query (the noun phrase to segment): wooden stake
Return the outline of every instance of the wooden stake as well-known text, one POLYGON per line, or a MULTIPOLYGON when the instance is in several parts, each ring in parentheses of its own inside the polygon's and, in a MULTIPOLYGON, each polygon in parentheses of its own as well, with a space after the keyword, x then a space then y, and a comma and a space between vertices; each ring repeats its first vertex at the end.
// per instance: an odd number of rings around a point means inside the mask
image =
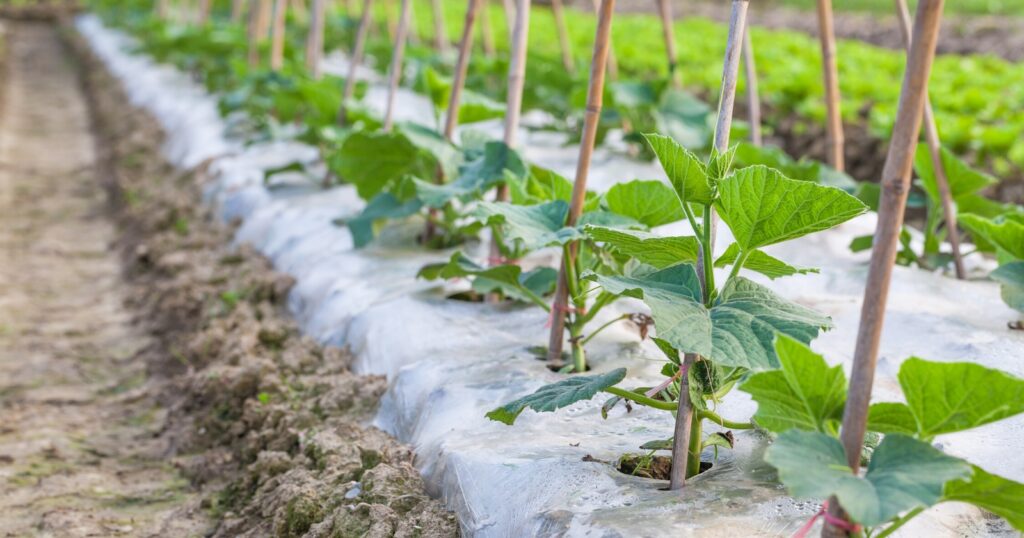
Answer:
POLYGON ((472 46, 474 24, 479 11, 484 4, 485 0, 468 0, 462 35, 459 45, 457 58, 444 128, 444 137, 450 142, 454 142, 454 135, 458 122, 459 111, 461 96, 465 83, 472 46))
POLYGON ((232 0, 231 17, 231 21, 236 23, 241 21, 245 8, 246 0, 232 0))
POLYGON ((353 98, 356 84, 357 71, 362 61, 367 34, 372 22, 372 0, 363 0, 363 4, 360 22, 358 28, 355 43, 349 61, 348 71, 346 77, 341 110, 341 123, 344 123, 344 116, 345 104, 353 98))
POLYGON ((324 43, 324 35, 327 0, 312 0, 312 7, 310 15, 309 30, 306 46, 306 67, 312 77, 317 80, 321 78, 322 74, 321 65, 324 43))
MULTIPOLYGON (((609 54, 607 62, 607 76, 610 80, 615 81, 619 79, 619 69, 616 55, 615 55, 613 43, 609 43, 609 54)), ((600 3, 604 0, 591 0, 595 14, 599 16, 600 10, 600 3)))
POLYGON ((669 77, 674 87, 678 88, 682 88, 682 79, 681 74, 678 70, 678 59, 674 31, 674 18, 672 12, 670 0, 657 0, 658 9, 662 24, 663 34, 668 65, 669 77))
POLYGON ((743 56, 747 89, 749 120, 751 141, 754 145, 759 147, 763 145, 763 141, 761 125, 761 111, 758 88, 758 78, 749 25, 744 33, 743 56))
POLYGON ((431 0, 431 8, 433 17, 434 33, 434 39, 435 47, 439 52, 443 53, 447 52, 449 45, 445 25, 443 7, 440 0, 431 0))
POLYGON ((492 58, 495 54, 496 50, 494 40, 493 28, 491 22, 489 0, 482 0, 480 12, 478 16, 480 20, 481 40, 485 57, 492 58))
MULTIPOLYGON (((957 213, 943 162, 941 156, 941 143, 930 99, 926 93, 923 114, 923 125, 943 211, 945 223, 954 261, 955 273, 958 279, 966 279, 966 272, 961 253, 959 232, 957 222, 957 213)), ((905 0, 895 0, 897 14, 904 45, 909 52, 911 44, 911 25, 909 11, 905 0)))
POLYGON ((817 0, 817 9, 824 76, 825 96, 827 109, 828 151, 829 164, 838 171, 845 171, 844 142, 844 137, 840 104, 840 96, 836 58, 832 4, 832 0, 817 0))
MULTIPOLYGON (((723 71, 714 145, 718 152, 723 153, 728 150, 735 100, 741 54, 743 46, 749 0, 733 0, 723 71)), ((699 470, 699 462, 689 462, 689 452, 692 435, 700 436, 700 418, 694 414, 694 409, 689 397, 687 376, 683 375, 675 422, 670 479, 670 489, 674 490, 684 488, 688 468, 699 470)), ((705 298, 708 292, 707 285, 703 279, 703 264, 712 264, 713 260, 705 259, 701 253, 698 257, 698 271, 705 298)), ((710 226, 712 249, 715 238, 715 225, 717 218, 712 208, 705 225, 710 226)), ((685 353, 682 367, 688 369, 701 358, 693 353, 685 353)))
POLYGON ((510 43, 515 32, 516 8, 515 0, 502 0, 505 16, 508 35, 510 38, 510 43))
POLYGON ((202 26, 206 24, 209 18, 211 5, 211 0, 199 0, 197 8, 197 19, 196 21, 198 25, 202 26))
POLYGON ((392 61, 389 70, 389 85, 386 110, 382 127, 386 131, 390 131, 393 126, 393 121, 395 97, 402 77, 403 61, 404 52, 410 19, 411 0, 402 0, 398 26, 396 31, 392 61))
MULTIPOLYGON (((889 150, 883 170, 881 185, 882 189, 876 229, 864 296, 847 400, 844 412, 841 435, 849 466, 856 471, 860 468, 861 448, 863 444, 892 270, 899 246, 899 236, 903 225, 905 206, 909 192, 913 160, 921 126, 929 79, 935 52, 944 0, 919 0, 897 113, 889 150)), ((823 537, 846 536, 847 532, 827 523, 821 532, 823 537)), ((833 498, 829 503, 829 512, 837 517, 845 517, 838 502, 833 498)))
POLYGON ((574 72, 575 68, 568 32, 565 21, 562 0, 551 0, 551 8, 556 28, 563 65, 567 72, 571 74, 574 72))
POLYGON ((274 0, 272 36, 270 66, 271 70, 278 71, 283 67, 285 38, 285 28, 287 5, 287 0, 274 0))
POLYGON ((265 24, 264 20, 266 11, 265 7, 271 0, 250 0, 248 36, 248 63, 250 67, 255 67, 259 65, 260 61, 260 54, 259 47, 264 35, 262 31, 265 24))
POLYGON ((289 6, 295 15, 298 21, 303 22, 307 22, 308 15, 305 4, 305 0, 289 0, 289 6))
MULTIPOLYGON (((573 226, 582 213, 585 198, 591 158, 593 153, 603 102, 604 83, 611 47, 611 27, 614 10, 615 0, 601 0, 598 12, 598 24, 595 37, 584 123, 576 172, 566 225, 573 226)), ((547 360, 550 367, 558 369, 564 365, 562 354, 565 326, 565 316, 569 302, 566 266, 570 264, 575 264, 578 245, 574 242, 570 245, 562 259, 552 309, 547 360)))
POLYGON ((397 22, 394 16, 393 0, 382 0, 385 13, 386 26, 389 40, 393 41, 397 32, 397 22))

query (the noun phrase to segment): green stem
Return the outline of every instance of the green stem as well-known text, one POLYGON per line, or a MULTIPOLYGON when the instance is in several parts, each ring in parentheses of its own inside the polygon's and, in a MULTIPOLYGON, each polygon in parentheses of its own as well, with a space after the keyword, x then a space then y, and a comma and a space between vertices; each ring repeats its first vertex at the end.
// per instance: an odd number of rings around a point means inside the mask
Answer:
POLYGON ((521 292, 534 303, 546 311, 550 313, 551 307, 543 298, 537 295, 533 292, 524 286, 520 286, 519 291, 521 292))
POLYGON ((709 410, 698 411, 701 417, 726 428, 742 430, 755 428, 753 424, 748 422, 739 422, 728 420, 709 410))
POLYGON ((890 535, 913 518, 922 512, 925 509, 922 507, 917 507, 898 519, 888 527, 875 536, 875 538, 883 538, 890 535))
POLYGON ((701 227, 697 224, 696 219, 691 208, 687 202, 681 202, 682 208, 694 232, 695 236, 700 237, 702 233, 701 227))
MULTIPOLYGON (((586 314, 580 317, 582 324, 585 325, 591 321, 602 308, 618 299, 618 296, 602 291, 597 297, 591 307, 587 310, 586 314)), ((589 295, 593 288, 587 291, 584 295, 589 295)))
POLYGON ((571 255, 571 249, 569 243, 563 247, 563 256, 566 273, 566 280, 568 295, 570 300, 574 300, 579 294, 578 284, 579 284, 575 257, 571 255))
POLYGON ((669 402, 653 399, 641 394, 616 387, 609 387, 602 390, 606 392, 634 402, 643 405, 657 409, 671 411, 675 411, 677 406, 676 402, 669 402))
POLYGON ((705 285, 704 296, 705 305, 709 306, 712 298, 715 287, 714 283, 713 260, 713 248, 711 236, 712 220, 712 206, 707 203, 704 207, 701 248, 703 253, 702 267, 705 285))
POLYGON ((691 425, 688 449, 686 477, 690 478, 699 474, 700 472, 701 455, 703 443, 702 436, 702 420, 700 412, 693 412, 691 419, 691 425))
POLYGON ((733 266, 728 277, 727 282, 738 276, 739 272, 745 263, 749 253, 744 252, 739 254, 734 262, 733 266))
POLYGON ((602 331, 617 322, 629 319, 629 314, 624 314, 620 316, 612 319, 600 326, 592 332, 580 342, 581 347, 582 346, 586 345, 589 341, 602 331))

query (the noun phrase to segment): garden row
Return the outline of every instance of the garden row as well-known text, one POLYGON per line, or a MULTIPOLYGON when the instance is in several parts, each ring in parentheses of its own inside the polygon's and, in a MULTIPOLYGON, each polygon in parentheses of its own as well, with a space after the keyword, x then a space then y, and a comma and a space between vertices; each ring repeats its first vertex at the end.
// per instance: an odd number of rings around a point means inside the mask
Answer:
MULTIPOLYGON (((444 262, 426 265, 418 273, 427 278, 467 277, 473 284, 461 296, 500 295, 536 305, 554 319, 566 314, 572 360, 562 371, 586 371, 585 349, 594 347, 589 363, 604 374, 571 376, 487 414, 509 424, 526 408, 548 411, 567 406, 580 413, 614 415, 618 421, 642 420, 648 453, 634 467, 649 471, 656 451, 673 445, 665 436, 669 413, 631 411, 628 401, 657 410, 675 410, 681 393, 694 404, 687 475, 699 473, 700 456, 736 444, 730 429, 783 433, 766 456, 797 496, 837 496, 856 520, 870 526, 905 523, 899 514, 945 500, 973 501, 1020 524, 1007 495, 1019 495, 1020 486, 938 452, 926 441, 1017 414, 1021 380, 969 363, 905 362, 899 376, 908 404, 880 404, 871 431, 887 434, 871 460, 875 474, 862 479, 835 475, 845 460, 835 435, 846 391, 839 368, 830 369, 804 345, 830 325, 828 317, 788 300, 781 285, 766 286, 765 280, 816 272, 795 262, 822 258, 782 243, 836 226, 867 210, 862 202, 839 188, 786 178, 782 172, 761 166, 733 166, 734 148, 696 156, 669 137, 649 134, 642 139, 659 159, 670 182, 630 181, 588 196, 579 220, 566 227, 570 183, 550 170, 529 164, 506 144, 465 135, 457 148, 423 125, 405 124, 381 133, 372 113, 346 105, 349 127, 334 127, 339 101, 326 123, 298 131, 321 149, 330 169, 355 187, 323 191, 297 185, 275 195, 263 185, 268 172, 292 162, 267 163, 269 145, 253 146, 241 160, 260 166, 258 181, 232 168, 232 157, 216 162, 226 208, 248 199, 241 239, 252 239, 284 269, 298 273, 295 312, 318 337, 352 347, 368 369, 383 369, 394 375, 391 405, 381 412, 389 429, 435 457, 441 482, 460 476, 458 458, 471 458, 475 475, 493 473, 497 465, 480 455, 479 435, 506 436, 472 419, 462 437, 448 435, 449 427, 473 410, 455 387, 493 404, 496 390, 553 376, 524 364, 508 364, 540 332, 528 323, 504 330, 510 319, 535 320, 529 311, 408 296, 423 289, 411 269, 438 255, 414 247, 416 236, 432 247, 467 246, 444 262), (950 390, 990 391, 997 386, 1007 394, 989 404, 939 411, 915 399, 922 394, 961 402, 950 390), (565 279, 571 304, 561 313, 543 297, 554 290, 558 272, 539 263, 552 248, 566 250, 565 279), (723 419, 735 397, 723 398, 737 384, 759 404, 753 423, 723 419), (633 322, 644 341, 653 318, 658 337, 629 351, 635 361, 624 360, 621 334, 601 331, 633 322), (477 265, 474 237, 488 228, 498 240, 489 264, 477 265), (802 483, 790 470, 806 471, 808 460, 822 462, 814 484, 802 483), (728 227, 718 234, 728 248, 713 248, 712 208, 728 227), (484 202, 483 193, 503 184, 512 202, 484 202), (353 211, 343 221, 352 235, 330 223, 344 206, 353 211), (717 288, 711 261, 730 270, 717 288), (885 494, 867 492, 875 480, 893 485, 885 494), (351 251, 349 245, 369 243, 378 232, 381 236, 369 251, 351 251), (600 390, 613 395, 602 407, 590 399, 600 390), (899 457, 932 463, 914 470, 899 457), (524 258, 531 271, 503 261, 524 258), (383 218, 402 218, 398 225, 380 227, 383 218), (416 368, 397 369, 395 364, 416 360, 416 368), (354 283, 373 291, 352 296, 354 283), (892 475, 910 474, 909 480, 892 484, 892 475), (394 330, 402 332, 401 342, 387 341, 394 330), (778 259, 782 252, 794 256, 793 265, 778 259), (651 228, 688 235, 655 235, 651 228), (369 201, 362 209, 353 193, 369 201), (447 183, 435 184, 438 169, 447 183), (434 342, 449 330, 450 341, 434 342), (963 418, 949 423, 949 412, 963 418)), ((275 91, 288 77, 258 72, 248 88, 235 88, 235 117, 244 121, 272 118, 271 124, 286 125, 301 115, 288 116, 282 103, 305 108, 330 92, 300 93, 320 86, 299 80, 297 92, 275 91)), ((738 466, 706 480, 709 489, 734 487, 739 473, 756 473, 760 433, 750 432, 738 466)), ((562 483, 527 491, 549 525, 553 487, 579 487, 579 473, 570 473, 562 483)), ((605 480, 574 491, 596 491, 568 510, 592 512, 621 500, 600 495, 609 489, 605 480)), ((176 58, 210 83, 224 73, 203 69, 226 58, 195 55, 176 58)), ((1020 222, 1010 218, 988 224, 979 218, 975 228, 1008 253, 1001 236, 1020 222)), ((855 259, 843 245, 830 265, 822 268, 826 277, 849 274, 855 259)), ((619 428, 569 430, 561 421, 557 427, 589 440, 608 439, 619 428)), ((552 423, 531 415, 534 436, 551 447, 552 423)), ((530 461, 519 472, 540 482, 551 474, 530 461)), ((638 481, 632 487, 653 503, 659 496, 650 487, 638 481)), ((948 323, 940 341, 964 331, 948 323)), ((824 237, 822 245, 839 236, 850 241, 849 230, 824 237)), ((977 285, 942 281, 943 290, 977 285)), ((470 499, 464 478, 452 485, 470 499)), ((907 272, 911 281, 941 276, 907 272)), ((470 517, 469 527, 479 531, 488 525, 470 517)), ((586 524, 601 526, 600 517, 587 513, 586 524)), ((520 523, 519 518, 498 518, 503 525, 520 523)), ((797 294, 819 306, 820 296, 797 294)), ((831 304, 833 316, 849 310, 831 304)), ((507 453, 530 454, 534 447, 507 453)), ((557 466, 567 463, 554 451, 557 466)), ((609 477, 604 467, 595 478, 609 477)))

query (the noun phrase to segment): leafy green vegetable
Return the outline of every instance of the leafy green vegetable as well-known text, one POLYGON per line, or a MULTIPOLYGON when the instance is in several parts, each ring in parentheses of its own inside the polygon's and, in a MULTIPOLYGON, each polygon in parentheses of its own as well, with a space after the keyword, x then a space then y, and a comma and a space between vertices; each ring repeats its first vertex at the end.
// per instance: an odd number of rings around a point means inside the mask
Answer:
POLYGON ((541 297, 552 291, 558 271, 546 267, 524 273, 519 266, 513 264, 484 267, 477 264, 460 252, 455 252, 448 262, 428 265, 422 268, 417 276, 430 280, 441 278, 447 279, 474 276, 479 278, 474 279, 474 289, 482 293, 498 291, 524 302, 533 302, 544 308, 548 307, 541 297))
POLYGON ((593 240, 603 243, 612 250, 637 262, 653 266, 660 269, 686 261, 696 261, 699 248, 696 238, 690 237, 670 237, 660 236, 644 231, 589 225, 584 228, 585 233, 593 240))
POLYGON ((654 134, 645 134, 644 136, 663 167, 680 201, 687 203, 710 204, 712 200, 712 188, 709 182, 709 174, 701 160, 670 138, 662 135, 654 134))
MULTIPOLYGON (((749 253, 742 267, 762 274, 773 280, 778 278, 800 274, 818 273, 819 269, 811 268, 796 268, 759 250, 754 250, 749 253)), ((715 261, 714 266, 719 268, 734 264, 739 254, 739 247, 737 243, 732 243, 722 255, 715 261)))
POLYGON ((568 204, 560 200, 550 202, 528 206, 518 206, 506 203, 484 202, 479 203, 476 210, 477 215, 486 225, 500 225, 507 239, 519 241, 526 250, 536 250, 547 246, 564 244, 572 240, 578 239, 583 235, 576 229, 564 225, 569 208, 568 204))
POLYGON ((954 480, 947 483, 943 495, 943 501, 957 501, 969 503, 994 513, 1005 519, 1018 531, 1024 531, 1024 484, 1019 483, 991 474, 977 466, 972 466, 973 473, 970 478, 954 480))
POLYGON ((550 412, 567 406, 579 401, 589 399, 599 392, 620 382, 625 378, 626 371, 623 367, 604 374, 593 376, 573 376, 553 384, 544 386, 532 394, 495 409, 486 414, 487 418, 507 424, 512 425, 518 416, 528 407, 538 412, 550 412))
POLYGON ((651 228, 682 220, 685 216, 681 209, 671 188, 659 181, 653 180, 648 181, 634 180, 629 182, 619 183, 610 188, 604 197, 605 204, 611 212, 631 218, 651 228))

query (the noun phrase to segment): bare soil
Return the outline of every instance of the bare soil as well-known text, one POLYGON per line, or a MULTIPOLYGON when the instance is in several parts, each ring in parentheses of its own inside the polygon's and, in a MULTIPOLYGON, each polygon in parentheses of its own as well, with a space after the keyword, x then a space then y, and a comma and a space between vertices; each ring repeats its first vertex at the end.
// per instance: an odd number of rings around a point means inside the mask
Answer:
POLYGON ((410 449, 367 424, 386 385, 384 378, 353 375, 345 351, 322 347, 300 335, 283 306, 292 279, 277 273, 253 249, 230 247, 231 229, 219 223, 199 202, 205 167, 185 173, 171 169, 160 157, 161 132, 150 116, 130 106, 124 92, 70 30, 63 30, 76 54, 82 86, 54 28, 41 23, 9 23, 10 72, 3 80, 0 133, 0 333, 0 536, 185 536, 436 537, 458 535, 456 518, 426 495, 410 449))

